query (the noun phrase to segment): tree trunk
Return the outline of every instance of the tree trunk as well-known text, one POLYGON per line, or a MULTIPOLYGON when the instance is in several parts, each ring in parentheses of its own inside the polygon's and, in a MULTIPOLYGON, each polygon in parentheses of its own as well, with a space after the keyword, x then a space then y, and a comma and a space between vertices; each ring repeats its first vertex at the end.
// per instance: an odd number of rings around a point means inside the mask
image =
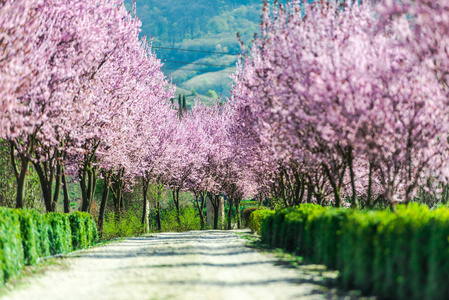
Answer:
POLYGON ((371 208, 372 208, 372 177, 373 165, 371 159, 369 162, 369 176, 368 183, 367 200, 366 207, 371 208))
POLYGON ((219 195, 212 195, 212 193, 209 193, 209 196, 210 202, 212 205, 214 216, 214 222, 213 229, 218 229, 219 210, 219 204, 220 202, 219 195))
POLYGON ((180 228, 181 228, 180 210, 179 201, 179 188, 176 188, 172 190, 173 200, 175 205, 177 216, 177 221, 180 228))
MULTIPOLYGON (((18 152, 20 159, 21 164, 20 167, 20 173, 16 161, 16 155, 15 153, 16 149, 14 144, 11 140, 10 145, 10 156, 17 185, 16 198, 16 208, 23 208, 24 204, 24 200, 27 180, 26 181, 26 177, 29 167, 30 161, 31 160, 24 155, 18 152)), ((29 150, 33 148, 34 143, 31 143, 29 150)))
POLYGON ((215 205, 214 207, 214 229, 217 230, 218 228, 219 210, 218 206, 216 207, 215 205))
MULTIPOLYGON (((17 172, 15 177, 16 177, 17 186, 16 203, 16 208, 23 208, 24 204, 23 200, 25 195, 26 183, 26 177, 29 166, 29 160, 22 156, 21 161, 21 167, 20 172, 17 172)), ((16 165, 15 164, 15 159, 14 161, 14 168, 17 169, 16 165)))
POLYGON ((156 218, 158 229, 158 231, 161 231, 162 230, 161 221, 160 203, 159 199, 156 204, 156 218))
POLYGON ((61 175, 63 187, 64 201, 64 213, 70 213, 70 200, 68 191, 68 187, 66 179, 65 172, 64 168, 62 169, 62 173, 61 175))
POLYGON ((145 179, 142 179, 143 199, 143 209, 141 222, 144 230, 144 233, 148 233, 149 231, 149 203, 147 197, 148 192, 149 180, 145 179))
POLYGON ((120 216, 122 204, 122 177, 122 172, 124 171, 120 170, 116 178, 114 178, 113 189, 114 203, 114 207, 116 212, 116 216, 120 219, 120 216))
POLYGON ((236 198, 235 201, 236 212, 237 224, 237 228, 240 229, 241 229, 241 222, 240 205, 241 200, 240 198, 236 198))
POLYGON ((348 154, 348 162, 350 174, 351 184, 352 191, 351 204, 351 208, 355 209, 358 208, 359 205, 357 197, 357 193, 355 185, 355 174, 353 168, 353 150, 351 149, 349 149, 348 154))
POLYGON ((195 202, 199 213, 201 226, 201 230, 205 228, 204 211, 203 213, 205 201, 203 194, 201 192, 199 193, 195 193, 195 202))
POLYGON ((334 194, 335 207, 337 208, 341 207, 341 188, 334 179, 330 172, 329 168, 325 165, 323 165, 323 167, 326 173, 333 190, 334 194))
POLYGON ((109 171, 106 175, 104 181, 104 186, 100 208, 99 215, 98 224, 100 236, 101 238, 103 233, 104 218, 105 210, 109 193, 109 186, 110 182, 111 172, 109 171))
POLYGON ((305 179, 301 180, 300 193, 298 199, 298 203, 295 205, 298 205, 302 203, 304 198, 305 188, 305 180, 303 180, 305 179))
POLYGON ((81 211, 85 212, 89 212, 92 205, 95 192, 96 185, 97 179, 97 168, 92 166, 92 162, 86 162, 81 174, 80 179, 80 185, 82 193, 82 204, 81 211))
POLYGON ((61 161, 60 163, 58 160, 56 169, 55 188, 53 195, 52 207, 53 211, 56 211, 56 206, 58 202, 60 192, 61 184, 61 174, 62 168, 61 161))
POLYGON ((50 169, 50 174, 46 174, 46 170, 48 169, 48 164, 47 167, 44 167, 38 162, 34 163, 33 164, 35 169, 38 174, 40 181, 43 196, 46 209, 47 212, 55 212, 54 208, 52 204, 52 187, 53 177, 53 173, 50 169))
POLYGON ((233 196, 230 196, 229 199, 229 205, 228 216, 228 220, 227 229, 230 230, 232 229, 232 223, 231 225, 232 217, 232 210, 234 202, 233 196))

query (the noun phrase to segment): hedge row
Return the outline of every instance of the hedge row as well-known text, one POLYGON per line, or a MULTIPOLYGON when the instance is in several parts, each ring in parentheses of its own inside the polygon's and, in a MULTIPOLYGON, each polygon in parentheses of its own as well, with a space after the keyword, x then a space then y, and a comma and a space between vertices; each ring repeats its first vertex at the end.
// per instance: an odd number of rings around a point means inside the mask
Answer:
POLYGON ((325 264, 330 268, 339 270, 340 278, 345 287, 359 289, 368 294, 375 294, 384 299, 447 299, 449 292, 449 209, 441 208, 431 211, 425 206, 418 205, 400 206, 395 213, 384 211, 360 211, 345 209, 324 208, 316 205, 303 205, 298 208, 283 209, 273 214, 266 215, 262 224, 262 241, 272 247, 278 247, 301 255, 313 263, 325 264))
POLYGON ((262 222, 267 216, 275 213, 276 212, 270 210, 264 209, 258 209, 250 212, 248 224, 248 226, 252 231, 256 233, 261 234, 261 230, 262 222))
POLYGON ((67 253, 73 250, 85 248, 96 243, 98 238, 96 225, 91 216, 87 213, 76 212, 71 214, 51 213, 43 215, 33 210, 20 209, 11 209, 0 207, 0 285, 16 274, 26 265, 31 265, 36 263, 38 258, 63 253, 67 253))

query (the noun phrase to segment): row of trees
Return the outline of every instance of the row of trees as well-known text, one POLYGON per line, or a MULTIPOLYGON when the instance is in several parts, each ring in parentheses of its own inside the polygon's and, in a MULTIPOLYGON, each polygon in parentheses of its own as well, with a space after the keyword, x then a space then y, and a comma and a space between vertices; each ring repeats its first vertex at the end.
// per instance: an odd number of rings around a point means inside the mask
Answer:
POLYGON ((406 203, 413 200, 418 188, 447 181, 448 143, 448 87, 447 82, 448 66, 448 4, 444 1, 332 1, 294 3, 287 6, 280 5, 271 10, 265 3, 260 36, 256 39, 238 67, 231 98, 238 122, 235 128, 238 138, 249 157, 248 164, 263 184, 257 190, 268 192, 288 206, 313 201, 340 206, 348 199, 348 204, 356 208, 361 200, 364 207, 381 203, 392 205, 400 200, 406 203))
POLYGON ((30 166, 38 173, 46 211, 55 211, 61 189, 64 195, 64 211, 68 212, 70 203, 66 175, 75 176, 80 183, 82 195, 81 211, 90 211, 97 181, 102 178, 104 188, 99 214, 99 224, 101 230, 107 198, 111 196, 118 211, 123 207, 123 192, 139 179, 142 183, 144 204, 142 222, 148 223, 147 193, 150 184, 164 185, 172 190, 175 207, 179 213, 179 192, 186 190, 194 192, 201 219, 204 225, 203 209, 206 196, 218 205, 218 196, 225 191, 234 203, 239 203, 244 194, 241 187, 235 188, 243 180, 233 156, 227 132, 231 110, 218 104, 208 108, 198 102, 190 112, 186 110, 185 103, 173 104, 174 89, 161 72, 162 64, 151 51, 151 43, 138 38, 141 23, 134 14, 128 12, 121 1, 100 0, 96 1, 40 0, 0 1, 0 100, 1 114, 0 137, 9 143, 11 160, 17 185, 16 207, 22 207, 30 166))
POLYGON ((172 101, 174 90, 161 71, 162 64, 151 51, 151 43, 138 38, 140 23, 133 13, 128 13, 121 1, 3 0, 0 5, 0 137, 9 143, 11 159, 17 184, 16 206, 21 208, 30 165, 38 174, 47 211, 55 211, 60 191, 64 192, 64 211, 70 211, 66 175, 77 176, 82 192, 82 211, 90 211, 98 178, 105 183, 98 219, 102 227, 107 198, 111 196, 118 211, 123 207, 123 192, 139 180, 143 190, 142 222, 148 225, 148 189, 151 184, 168 187, 172 192, 175 209, 180 212, 179 192, 188 190, 194 194, 201 221, 204 227, 203 209, 207 196, 217 209, 220 195, 226 194, 239 215, 239 203, 244 197, 273 198, 287 207, 308 201, 339 206, 347 200, 355 208, 361 199, 368 207, 380 202, 392 204, 399 199, 406 202, 413 200, 418 186, 446 180, 448 112, 446 31, 446 6, 417 1, 398 5, 393 2, 378 4, 326 1, 275 7, 272 11, 265 5, 261 35, 239 62, 229 102, 206 107, 197 101, 190 111, 179 101, 178 105, 172 101), (432 17, 442 22, 432 23, 432 17))

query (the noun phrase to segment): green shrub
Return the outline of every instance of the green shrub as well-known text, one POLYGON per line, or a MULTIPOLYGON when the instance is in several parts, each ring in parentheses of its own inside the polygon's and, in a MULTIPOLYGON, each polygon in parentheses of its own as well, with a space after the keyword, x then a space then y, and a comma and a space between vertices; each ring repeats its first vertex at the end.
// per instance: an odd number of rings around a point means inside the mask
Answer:
POLYGON ((347 288, 356 288, 365 293, 374 293, 382 298, 403 299, 446 299, 449 294, 449 209, 443 207, 431 212, 426 206, 411 204, 408 207, 399 205, 395 213, 387 211, 358 211, 346 209, 328 209, 313 205, 303 205, 298 208, 284 209, 266 217, 262 225, 262 241, 274 247, 281 247, 288 251, 295 251, 313 262, 325 264, 329 267, 338 269, 341 282, 347 288))
POLYGON ((46 257, 50 255, 51 255, 50 250, 50 243, 49 236, 51 228, 50 227, 43 215, 38 212, 34 210, 29 210, 29 213, 33 215, 33 218, 35 222, 37 233, 37 245, 38 253, 39 257, 46 257))
POLYGON ((246 207, 242 212, 242 220, 244 228, 249 226, 249 218, 251 214, 255 211, 259 209, 258 207, 246 207))
POLYGON ((75 212, 69 215, 70 224, 72 235, 72 246, 74 250, 86 248, 96 243, 98 239, 97 227, 95 222, 90 214, 85 212, 75 212))
POLYGON ((50 227, 49 233, 50 247, 50 253, 53 255, 63 253, 67 253, 72 251, 72 236, 69 215, 57 213, 48 213, 44 216, 50 227))
POLYGON ((86 214, 84 219, 85 225, 86 235, 87 245, 90 246, 95 245, 98 241, 98 230, 96 222, 94 220, 90 214, 86 214))
POLYGON ((107 239, 106 240, 119 237, 126 237, 137 236, 143 234, 144 230, 141 221, 141 217, 133 210, 127 210, 129 211, 122 212, 120 216, 119 216, 113 211, 107 213, 105 217, 105 221, 103 231, 103 239, 107 239))
POLYGON ((74 250, 84 248, 88 246, 87 235, 87 231, 85 225, 85 219, 87 218, 86 214, 88 215, 90 214, 79 212, 75 212, 71 214, 70 213, 69 218, 72 235, 72 246, 74 250))
POLYGON ((39 234, 35 219, 34 218, 34 214, 29 210, 16 210, 16 212, 19 217, 24 255, 24 264, 31 265, 36 263, 41 251, 40 252, 39 238, 39 234))
POLYGON ((0 208, 0 278, 0 282, 5 282, 10 278, 17 274, 24 266, 24 253, 21 234, 21 227, 17 211, 5 208, 0 208))
POLYGON ((372 262, 374 259, 374 242, 376 235, 376 231, 379 220, 376 215, 376 211, 365 213, 352 213, 343 225, 341 231, 341 238, 339 266, 343 283, 346 288, 358 288, 365 292, 369 292, 372 287, 372 262))
MULTIPOLYGON (((191 206, 181 207, 180 212, 180 216, 181 224, 180 226, 177 217, 177 211, 174 209, 167 210, 162 214, 161 219, 161 223, 162 231, 167 232, 179 232, 193 230, 200 230, 201 226, 200 219, 195 208, 191 206)), ((218 222, 221 223, 221 220, 218 222)))
MULTIPOLYGON (((254 223, 256 225, 253 225, 255 229, 254 230, 252 229, 253 232, 257 232, 257 228, 261 228, 259 230, 261 237, 261 242, 269 246, 270 246, 272 231, 274 221, 275 217, 275 213, 276 212, 272 211, 273 212, 263 217, 261 221, 256 220, 254 223), (255 227, 261 222, 262 222, 261 226, 259 227, 255 227)), ((251 227, 251 218, 256 218, 256 216, 251 217, 250 215, 250 229, 251 227)))
POLYGON ((433 219, 431 220, 430 241, 428 245, 424 245, 428 250, 429 259, 428 262, 428 275, 424 289, 425 295, 424 299, 446 299, 449 294, 449 210, 446 208, 435 210, 433 219))
POLYGON ((0 285, 5 282, 16 274, 23 268, 25 264, 30 265, 36 263, 39 257, 45 257, 53 254, 66 253, 72 251, 72 240, 76 248, 85 247, 91 245, 97 241, 97 229, 95 223, 90 215, 86 213, 63 214, 61 213, 51 213, 43 215, 33 210, 21 209, 0 208, 0 285), (72 236, 72 231, 71 227, 73 227, 74 236, 72 236))
POLYGON ((248 224, 253 233, 261 234, 262 224, 265 218, 269 216, 274 214, 274 211, 267 210, 263 209, 259 210, 257 210, 251 213, 249 217, 249 224, 248 224))
POLYGON ((341 240, 341 230, 342 226, 346 221, 352 211, 345 209, 329 209, 327 210, 318 210, 318 213, 308 218, 308 222, 312 222, 316 224, 314 226, 315 232, 311 234, 314 234, 313 254, 314 252, 313 261, 318 263, 327 265, 330 269, 336 269, 338 261, 338 254, 340 250, 341 240))
POLYGON ((189 206, 187 207, 182 207, 181 210, 181 224, 180 231, 200 230, 201 228, 200 219, 197 213, 197 212, 193 206, 189 206))

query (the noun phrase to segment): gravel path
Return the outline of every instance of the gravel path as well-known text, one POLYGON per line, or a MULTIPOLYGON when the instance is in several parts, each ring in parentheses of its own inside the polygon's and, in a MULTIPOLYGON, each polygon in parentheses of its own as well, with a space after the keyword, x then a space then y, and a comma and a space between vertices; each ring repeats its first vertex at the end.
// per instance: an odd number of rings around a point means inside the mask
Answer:
POLYGON ((4 299, 43 299, 47 300, 56 299, 70 300, 111 299, 222 299, 230 300, 239 299, 306 299, 341 298, 324 292, 326 289, 313 281, 311 275, 304 271, 283 266, 273 255, 261 253, 245 246, 245 240, 233 231, 193 231, 182 233, 162 233, 147 237, 133 238, 80 252, 69 256, 66 260, 69 268, 57 268, 39 276, 32 276, 25 285, 21 285, 13 291, 4 296, 4 299))

